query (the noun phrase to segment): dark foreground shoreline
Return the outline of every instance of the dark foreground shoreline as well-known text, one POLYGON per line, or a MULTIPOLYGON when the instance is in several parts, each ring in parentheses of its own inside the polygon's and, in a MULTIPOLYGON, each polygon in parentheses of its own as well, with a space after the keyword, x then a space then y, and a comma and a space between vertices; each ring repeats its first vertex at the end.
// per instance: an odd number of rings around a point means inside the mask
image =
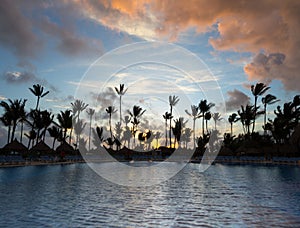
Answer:
MULTIPOLYGON (((217 164, 232 165, 264 165, 268 166, 279 165, 300 166, 300 157, 278 157, 271 159, 266 160, 261 157, 251 157, 249 156, 245 157, 223 156, 219 156, 215 159, 206 159, 202 161, 202 158, 194 159, 189 160, 191 161, 183 161, 191 163, 198 164, 202 162, 205 164, 209 164, 213 165, 217 164)), ((8 162, 10 161, 0 163, 0 168, 22 167, 25 166, 37 166, 58 165, 67 165, 81 163, 99 163, 110 162, 114 162, 117 160, 105 159, 106 158, 101 159, 97 159, 91 158, 86 160, 82 158, 73 158, 75 159, 60 160, 54 161, 44 160, 36 161, 8 162)), ((136 160, 120 160, 117 162, 161 162, 166 161, 163 159, 147 159, 149 160, 141 159, 136 160)), ((180 162, 180 160, 175 161, 169 161, 172 162, 180 162)))

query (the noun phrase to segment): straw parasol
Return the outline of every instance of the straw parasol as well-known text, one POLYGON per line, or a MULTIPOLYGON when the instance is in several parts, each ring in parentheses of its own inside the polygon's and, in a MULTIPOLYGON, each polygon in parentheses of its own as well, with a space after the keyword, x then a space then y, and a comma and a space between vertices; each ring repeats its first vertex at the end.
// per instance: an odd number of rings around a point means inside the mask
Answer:
POLYGON ((31 154, 40 155, 47 155, 53 153, 53 151, 45 142, 41 141, 38 143, 29 150, 30 155, 31 154))
POLYGON ((75 150, 74 149, 71 145, 64 141, 65 142, 60 143, 62 144, 60 145, 56 148, 56 152, 60 154, 62 153, 67 154, 74 154, 75 150))
POLYGON ((15 152, 22 153, 26 153, 27 151, 27 150, 26 146, 25 146, 16 139, 11 142, 7 144, 2 148, 2 152, 5 153, 15 152))

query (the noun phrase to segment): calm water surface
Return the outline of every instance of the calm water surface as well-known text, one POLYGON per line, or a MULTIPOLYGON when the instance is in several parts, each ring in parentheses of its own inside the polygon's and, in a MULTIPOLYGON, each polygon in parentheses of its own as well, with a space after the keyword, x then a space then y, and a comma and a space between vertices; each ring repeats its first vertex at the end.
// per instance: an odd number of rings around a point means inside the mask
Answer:
POLYGON ((204 173, 199 173, 197 164, 189 164, 179 173, 171 179, 159 185, 148 187, 130 187, 120 186, 109 182, 100 177, 85 164, 75 164, 62 166, 45 166, 10 168, 0 169, 0 227, 203 227, 233 227, 256 227, 273 226, 300 227, 300 168, 284 166, 275 167, 257 166, 234 166, 216 165, 211 167, 204 173))

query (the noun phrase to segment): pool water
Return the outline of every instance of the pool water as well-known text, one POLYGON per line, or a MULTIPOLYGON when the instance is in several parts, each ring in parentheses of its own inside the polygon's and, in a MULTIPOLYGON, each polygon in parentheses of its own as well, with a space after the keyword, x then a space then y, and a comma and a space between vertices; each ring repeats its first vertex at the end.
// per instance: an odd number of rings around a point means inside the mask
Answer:
POLYGON ((211 166, 205 173, 199 173, 198 164, 189 164, 174 177, 158 185, 147 187, 129 187, 117 185, 109 182, 99 176, 85 164, 74 164, 70 165, 38 166, 0 169, 0 227, 204 227, 254 227, 272 226, 291 227, 300 227, 300 168, 291 166, 217 165, 211 166))

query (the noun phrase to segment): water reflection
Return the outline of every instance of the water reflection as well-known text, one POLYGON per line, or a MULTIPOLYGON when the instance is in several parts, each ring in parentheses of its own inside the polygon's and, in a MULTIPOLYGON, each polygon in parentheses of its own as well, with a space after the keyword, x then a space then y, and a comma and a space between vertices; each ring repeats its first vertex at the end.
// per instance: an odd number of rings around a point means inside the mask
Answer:
MULTIPOLYGON (((199 166, 191 163, 175 176, 157 185, 145 187, 122 186, 114 184, 100 177, 85 164, 76 164, 67 166, 27 167, 0 170, 0 227, 42 227, 47 226, 54 227, 90 227, 172 227, 227 226, 277 226, 300 226, 300 180, 298 167, 233 166, 216 165, 211 167, 204 173, 199 173, 199 166)), ((154 173, 143 173, 140 175, 157 175, 154 173)), ((111 163, 112 171, 114 167, 111 163)))

